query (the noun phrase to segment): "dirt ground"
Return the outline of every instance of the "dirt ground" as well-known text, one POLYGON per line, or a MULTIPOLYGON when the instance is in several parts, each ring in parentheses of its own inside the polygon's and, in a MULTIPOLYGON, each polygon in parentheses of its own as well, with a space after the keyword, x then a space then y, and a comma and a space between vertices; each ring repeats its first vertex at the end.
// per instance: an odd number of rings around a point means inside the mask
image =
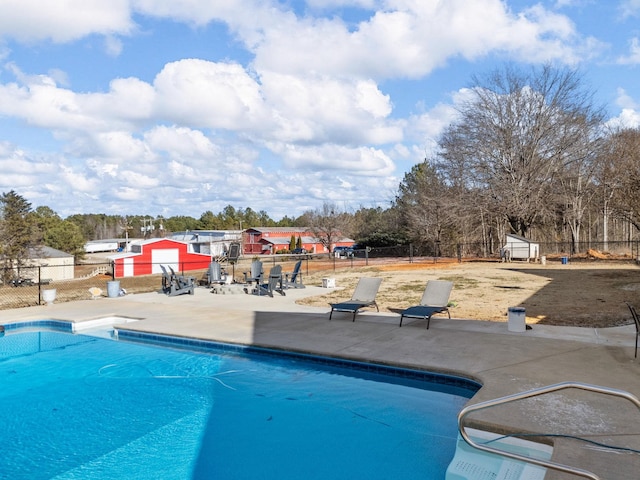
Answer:
POLYGON ((450 299, 453 305, 450 309, 452 317, 507 322, 509 307, 525 307, 527 323, 601 328, 633 323, 624 301, 640 305, 640 269, 633 261, 579 261, 566 264, 556 261, 545 264, 517 262, 508 263, 488 262, 376 265, 356 269, 338 269, 329 275, 325 272, 310 272, 304 283, 320 285, 323 277, 335 277, 337 288, 324 295, 303 300, 304 304, 326 306, 330 302, 348 300, 360 276, 381 276, 383 280, 377 298, 381 311, 396 312, 419 302, 427 279, 453 280, 454 286, 450 299))

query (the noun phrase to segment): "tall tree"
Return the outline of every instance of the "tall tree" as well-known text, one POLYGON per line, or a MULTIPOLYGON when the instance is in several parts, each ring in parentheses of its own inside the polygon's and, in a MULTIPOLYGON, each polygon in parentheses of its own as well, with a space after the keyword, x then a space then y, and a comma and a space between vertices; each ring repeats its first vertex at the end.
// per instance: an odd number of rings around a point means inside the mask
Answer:
POLYGON ((602 190, 601 196, 606 200, 610 198, 610 203, 604 203, 605 212, 611 211, 615 216, 629 222, 636 230, 640 230, 640 176, 640 129, 623 129, 611 135, 607 144, 607 150, 608 155, 603 162, 598 180, 602 190))
POLYGON ((433 165, 427 159, 414 166, 410 172, 406 173, 399 187, 399 192, 396 200, 396 204, 403 217, 408 235, 414 241, 421 243, 440 241, 445 228, 452 225, 451 216, 455 213, 451 208, 447 187, 433 165))
POLYGON ((4 268, 4 281, 7 281, 9 276, 13 275, 12 268, 22 266, 29 257, 29 248, 36 246, 37 240, 34 236, 35 228, 31 205, 27 200, 12 190, 7 193, 3 193, 0 197, 0 254, 4 268))
POLYGON ((553 183, 561 169, 583 157, 593 137, 593 132, 601 123, 603 116, 602 109, 594 105, 591 93, 583 88, 581 76, 576 70, 555 69, 548 65, 526 73, 507 67, 482 78, 474 78, 474 87, 469 90, 470 98, 460 109, 458 120, 446 129, 439 142, 445 164, 463 178, 468 186, 487 192, 488 210, 498 212, 508 222, 511 232, 526 236, 531 226, 549 211, 553 183))
POLYGON ((69 220, 62 220, 57 213, 47 206, 38 206, 31 214, 32 218, 44 245, 60 250, 73 255, 77 260, 83 258, 85 254, 84 247, 86 240, 81 228, 76 223, 69 220))
POLYGON ((70 221, 64 220, 52 226, 43 233, 44 244, 51 247, 65 252, 74 255, 76 261, 84 258, 85 254, 84 246, 86 242, 81 230, 77 225, 70 221))

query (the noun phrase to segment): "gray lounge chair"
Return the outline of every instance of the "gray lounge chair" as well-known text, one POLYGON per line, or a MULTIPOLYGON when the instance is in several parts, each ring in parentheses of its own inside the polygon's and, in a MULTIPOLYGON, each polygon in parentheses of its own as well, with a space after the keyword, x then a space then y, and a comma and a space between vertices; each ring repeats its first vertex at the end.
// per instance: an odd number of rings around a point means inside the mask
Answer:
POLYGON ((302 260, 298 260, 296 263, 292 272, 284 274, 283 285, 284 288, 305 288, 302 282, 302 273, 300 272, 302 260))
POLYGON ((401 312, 400 325, 401 328, 404 317, 427 319, 427 329, 429 329, 430 319, 433 314, 446 312, 451 319, 448 307, 449 299, 453 286, 453 282, 441 280, 429 280, 424 291, 422 298, 419 305, 410 307, 401 312))
POLYGON ((250 272, 243 272, 244 276, 244 283, 251 283, 256 282, 258 285, 262 279, 263 273, 263 265, 261 261, 256 260, 251 263, 250 272))
POLYGON ((273 298, 273 293, 277 292, 284 296, 285 294, 282 283, 282 269, 281 265, 276 265, 270 269, 268 276, 267 282, 262 284, 258 283, 252 291, 253 294, 259 295, 267 295, 273 298))
POLYGON ((377 311, 379 311, 375 298, 379 289, 382 279, 380 278, 372 278, 362 277, 359 281, 350 300, 339 303, 331 304, 330 321, 334 311, 347 312, 352 312, 353 316, 352 321, 355 321, 355 317, 361 308, 375 306, 377 311))
POLYGON ((627 305, 632 315, 635 324, 636 330, 635 349, 635 353, 634 358, 637 358, 638 343, 638 339, 640 336, 640 319, 634 306, 627 302, 625 302, 627 305))
POLYGON ((181 275, 177 275, 171 266, 168 267, 170 274, 162 264, 161 268, 163 272, 162 283, 162 292, 169 296, 174 296, 182 294, 188 294, 193 295, 195 288, 195 278, 181 275))

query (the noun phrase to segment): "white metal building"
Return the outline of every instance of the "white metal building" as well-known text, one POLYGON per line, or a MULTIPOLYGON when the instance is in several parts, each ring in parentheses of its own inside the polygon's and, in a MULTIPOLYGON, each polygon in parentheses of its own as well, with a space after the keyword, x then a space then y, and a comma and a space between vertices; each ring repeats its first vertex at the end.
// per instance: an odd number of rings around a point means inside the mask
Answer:
POLYGON ((221 257, 228 251, 229 245, 233 242, 242 242, 242 230, 192 230, 194 231, 176 232, 170 234, 167 238, 188 243, 191 253, 198 253, 211 255, 213 258, 221 257))

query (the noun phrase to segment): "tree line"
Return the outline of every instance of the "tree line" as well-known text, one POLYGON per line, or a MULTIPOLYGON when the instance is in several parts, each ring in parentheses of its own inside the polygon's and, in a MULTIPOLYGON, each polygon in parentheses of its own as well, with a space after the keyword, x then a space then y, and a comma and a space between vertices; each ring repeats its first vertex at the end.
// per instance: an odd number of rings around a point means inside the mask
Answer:
POLYGON ((305 227, 329 245, 339 236, 348 236, 360 244, 375 247, 402 245, 480 245, 485 254, 494 253, 503 244, 506 233, 513 233, 542 242, 567 242, 573 247, 586 240, 607 244, 611 240, 633 240, 640 226, 640 132, 638 128, 615 128, 605 122, 605 108, 594 103, 594 93, 586 88, 583 78, 577 70, 554 68, 548 65, 524 71, 508 65, 485 75, 473 77, 455 120, 445 128, 437 143, 437 150, 422 160, 404 175, 394 199, 390 199, 388 208, 360 207, 350 211, 328 202, 295 218, 285 217, 275 222, 266 212, 228 206, 218 213, 206 211, 198 217, 178 216, 163 218, 147 215, 75 214, 63 219, 46 205, 34 208, 14 190, 4 193, 0 199, 0 255, 5 265, 10 265, 30 248, 44 244, 82 258, 86 240, 124 237, 159 237, 171 232, 194 230, 240 230, 252 227, 305 227))

